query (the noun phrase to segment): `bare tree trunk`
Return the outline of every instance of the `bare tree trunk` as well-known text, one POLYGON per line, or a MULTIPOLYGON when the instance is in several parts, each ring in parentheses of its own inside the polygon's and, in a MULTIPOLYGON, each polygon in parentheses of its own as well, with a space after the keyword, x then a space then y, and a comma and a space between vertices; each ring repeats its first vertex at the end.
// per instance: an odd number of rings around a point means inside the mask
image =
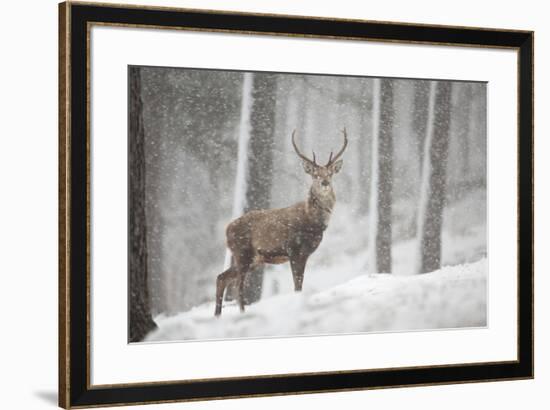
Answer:
POLYGON ((452 82, 446 81, 442 82, 432 82, 430 90, 430 120, 428 124, 424 148, 424 155, 420 201, 417 224, 419 252, 417 266, 418 273, 430 272, 441 268, 441 238, 446 189, 446 173, 449 143, 451 92, 452 82))
MULTIPOLYGON (((414 139, 418 154, 419 174, 420 181, 422 178, 422 167, 424 155, 424 148, 428 122, 429 110, 430 86, 430 81, 415 81, 414 86, 413 114, 412 123, 412 128, 414 139)), ((410 233, 413 238, 416 234, 417 230, 417 218, 411 218, 410 227, 410 233)), ((418 214, 418 209, 414 210, 414 214, 418 214)))
POLYGON ((457 135, 460 145, 460 151, 462 155, 461 166, 462 164, 462 179, 465 181, 470 181, 470 146, 471 124, 471 117, 473 98, 473 93, 471 84, 464 84, 459 88, 463 91, 459 97, 459 104, 457 104, 457 114, 456 116, 458 124, 457 135))
MULTIPOLYGON (((253 81, 252 92, 252 102, 250 121, 250 137, 248 155, 248 181, 246 195, 246 211, 261 209, 266 209, 270 207, 273 166, 273 155, 277 82, 275 75, 267 74, 256 74, 253 81)), ((261 297, 264 272, 262 267, 248 274, 244 285, 244 295, 245 303, 249 304, 258 301, 261 297)))
POLYGON ((430 81, 415 81, 414 88, 413 116, 412 121, 412 127, 418 151, 419 162, 421 165, 423 161, 424 141, 426 137, 427 124, 428 120, 429 99, 430 87, 430 81))
MULTIPOLYGON (((250 73, 244 73, 243 78, 239 129, 238 142, 237 167, 235 179, 234 194, 233 202, 232 219, 240 217, 244 212, 246 208, 246 198, 248 171, 248 156, 250 133, 250 118, 252 103, 252 92, 253 78, 254 74, 250 73)), ((231 263, 231 252, 227 248, 225 261, 223 270, 229 269, 231 263)), ((232 286, 227 293, 228 296, 233 293, 232 286)), ((227 300, 234 299, 232 294, 227 300)))
MULTIPOLYGON (((369 138, 372 131, 372 123, 373 119, 368 117, 367 113, 372 110, 372 103, 367 105, 367 101, 372 100, 372 81, 368 82, 364 81, 362 84, 360 93, 361 103, 360 108, 363 113, 360 117, 359 134, 359 140, 358 149, 360 157, 359 172, 360 179, 364 181, 369 181, 371 177, 371 170, 369 166, 370 162, 369 157, 371 147, 370 147, 368 142, 373 138, 369 138)), ((359 208, 358 210, 361 215, 366 215, 369 211, 369 206, 370 188, 369 184, 364 184, 360 187, 359 198, 359 208)))
POLYGON ((163 267, 162 239, 165 231, 165 226, 159 205, 163 203, 163 195, 166 183, 162 169, 162 163, 158 158, 163 158, 165 150, 163 148, 166 138, 166 120, 168 116, 167 110, 160 108, 166 105, 158 95, 147 97, 147 86, 159 87, 159 92, 165 99, 170 94, 166 86, 168 75, 168 70, 156 70, 141 68, 140 73, 140 81, 142 85, 141 98, 143 102, 144 133, 148 135, 148 143, 144 145, 146 175, 145 179, 147 227, 147 266, 149 286, 150 306, 153 315, 170 310, 169 297, 171 286, 169 278, 163 267), (148 113, 148 109, 153 112, 148 113))
MULTIPOLYGON (((240 122, 239 126, 238 145, 237 170, 236 172, 233 203, 232 219, 235 219, 243 215, 247 207, 248 176, 249 158, 249 146, 251 127, 250 120, 253 101, 253 97, 252 93, 254 80, 254 73, 244 73, 243 77, 241 99, 240 122)), ((235 300, 237 297, 237 289, 236 284, 230 284, 225 294, 225 300, 235 300)), ((224 271, 233 264, 231 252, 227 248, 224 265, 224 271)))
POLYGON ((392 226, 391 222, 392 212, 393 148, 393 133, 392 129, 394 112, 393 107, 393 82, 389 79, 375 79, 373 93, 373 135, 372 158, 371 188, 370 192, 371 198, 370 213, 371 217, 369 242, 370 250, 370 270, 376 272, 391 273, 392 267, 391 258, 392 226))
POLYGON ((143 112, 141 94, 141 86, 140 67, 129 67, 130 110, 129 127, 129 237, 130 244, 129 255, 129 342, 139 342, 152 330, 156 327, 151 315, 148 287, 147 256, 147 234, 145 205, 145 162, 143 112))

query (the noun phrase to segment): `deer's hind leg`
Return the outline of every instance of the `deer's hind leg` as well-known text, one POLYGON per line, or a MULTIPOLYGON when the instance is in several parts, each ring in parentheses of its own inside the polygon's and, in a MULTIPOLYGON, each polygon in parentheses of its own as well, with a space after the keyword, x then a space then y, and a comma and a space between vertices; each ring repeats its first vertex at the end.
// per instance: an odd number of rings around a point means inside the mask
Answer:
POLYGON ((245 307, 244 289, 245 281, 246 277, 249 272, 254 269, 254 252, 251 250, 246 250, 234 254, 235 256, 235 260, 236 268, 239 272, 237 280, 238 300, 240 311, 244 313, 245 307))
POLYGON ((228 285, 238 279, 239 273, 236 267, 233 264, 232 266, 220 274, 218 276, 216 282, 216 299, 215 316, 219 316, 221 314, 223 298, 224 292, 228 285))

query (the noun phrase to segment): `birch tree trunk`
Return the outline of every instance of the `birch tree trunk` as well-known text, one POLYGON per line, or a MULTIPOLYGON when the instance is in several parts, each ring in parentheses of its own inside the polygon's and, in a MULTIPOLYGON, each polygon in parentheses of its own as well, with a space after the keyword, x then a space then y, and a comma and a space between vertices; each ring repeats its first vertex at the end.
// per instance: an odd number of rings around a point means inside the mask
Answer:
POLYGON ((145 162, 143 112, 141 94, 141 86, 140 67, 129 67, 130 84, 130 110, 132 114, 130 118, 129 131, 129 237, 130 244, 129 257, 130 294, 129 299, 129 342, 139 342, 152 330, 156 327, 151 315, 148 286, 147 253, 147 237, 145 193, 145 162))
POLYGON ((441 239, 446 190, 446 173, 449 143, 451 92, 452 83, 447 81, 441 82, 432 82, 430 88, 429 118, 424 147, 420 202, 418 211, 417 232, 418 253, 417 260, 417 273, 433 272, 441 267, 441 239))
MULTIPOLYGON (((253 73, 245 73, 243 76, 243 81, 238 141, 238 145, 237 170, 235 180, 235 184, 232 214, 232 219, 236 219, 244 213, 246 206, 247 179, 248 177, 248 150, 250 135, 250 118, 252 103, 252 97, 253 73)), ((231 264, 231 253, 227 249, 224 267, 225 271, 231 264)))
MULTIPOLYGON (((235 185, 233 202, 232 219, 233 220, 243 215, 247 206, 246 199, 248 180, 248 166, 250 131, 250 119, 253 101, 252 90, 254 73, 244 73, 243 79, 240 118, 238 140, 237 169, 235 179, 235 185)), ((234 300, 237 296, 237 291, 236 286, 232 284, 227 289, 225 296, 225 300, 234 300)), ((232 257, 231 252, 227 248, 224 265, 224 270, 228 269, 232 262, 232 257)))
POLYGON ((370 199, 369 264, 370 271, 380 273, 391 273, 392 267, 391 262, 392 254, 391 250, 392 232, 391 218, 392 214, 392 187, 393 177, 392 173, 393 163, 393 133, 392 129, 394 112, 393 107, 393 84, 391 79, 375 79, 373 85, 373 127, 372 162, 370 199))
MULTIPOLYGON (((413 112, 412 123, 412 130, 414 138, 414 143, 417 149, 418 154, 419 174, 419 180, 422 181, 422 166, 424 158, 424 149, 429 114, 430 82, 428 81, 415 81, 414 86, 413 112)), ((412 238, 417 235, 417 218, 412 217, 410 223, 410 234, 412 238)), ((413 215, 418 215, 418 209, 414 209, 413 215)), ((418 189, 420 189, 421 182, 418 185, 418 189)), ((418 203, 414 205, 418 208, 419 204, 418 203)))
MULTIPOLYGON (((360 110, 362 111, 362 115, 360 115, 359 132, 359 141, 358 148, 360 156, 359 173, 361 180, 365 181, 369 181, 371 177, 371 167, 369 167, 370 159, 369 159, 371 147, 370 148, 372 138, 369 138, 373 128, 372 121, 373 123, 372 113, 370 119, 367 113, 372 110, 372 81, 368 82, 364 81, 361 86, 360 96, 361 100, 360 110), (370 104, 366 103, 369 99, 371 100, 370 104)), ((370 187, 369 184, 364 184, 360 187, 359 198, 359 206, 358 210, 361 215, 366 215, 369 210, 370 187)))

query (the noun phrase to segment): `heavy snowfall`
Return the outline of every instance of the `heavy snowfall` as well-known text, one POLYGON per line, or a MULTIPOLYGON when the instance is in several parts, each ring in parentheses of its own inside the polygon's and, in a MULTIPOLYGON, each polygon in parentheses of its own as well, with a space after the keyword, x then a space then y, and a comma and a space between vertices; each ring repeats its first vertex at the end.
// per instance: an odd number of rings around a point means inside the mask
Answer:
POLYGON ((282 74, 131 66, 135 104, 130 104, 130 121, 136 123, 135 135, 130 134, 130 206, 138 210, 130 217, 131 267, 130 329, 146 314, 155 323, 130 341, 170 341, 443 329, 487 326, 486 147, 486 87, 485 83, 294 74, 282 74), (311 182, 293 148, 290 137, 294 129, 304 154, 316 153, 319 162, 326 162, 330 152, 340 148, 344 126, 350 139, 341 172, 331 180, 337 200, 321 244, 307 261, 302 292, 295 292, 289 264, 268 265, 250 275, 245 312, 240 312, 232 289, 227 290, 221 317, 214 317, 215 278, 231 263, 225 244, 225 226, 249 210, 285 207, 306 199, 311 182), (135 299, 139 301, 139 309, 131 310, 135 299))

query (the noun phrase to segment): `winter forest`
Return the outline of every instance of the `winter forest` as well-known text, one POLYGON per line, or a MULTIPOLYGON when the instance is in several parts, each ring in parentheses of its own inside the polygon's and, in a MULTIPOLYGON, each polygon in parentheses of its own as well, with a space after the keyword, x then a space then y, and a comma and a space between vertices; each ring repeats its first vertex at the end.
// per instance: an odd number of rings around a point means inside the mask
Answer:
POLYGON ((446 81, 130 66, 128 70, 129 144, 129 342, 309 335, 486 326, 486 257, 486 83, 446 81), (223 315, 214 317, 216 277, 231 265, 231 255, 226 246, 225 229, 232 220, 252 210, 282 208, 307 200, 312 182, 294 148, 291 137, 294 130, 299 151, 323 165, 342 146, 344 128, 348 139, 341 170, 331 178, 336 200, 320 244, 306 262, 302 292, 295 292, 290 263, 259 266, 245 276, 243 290, 246 309, 240 313, 235 285, 230 285, 223 297, 223 315))

